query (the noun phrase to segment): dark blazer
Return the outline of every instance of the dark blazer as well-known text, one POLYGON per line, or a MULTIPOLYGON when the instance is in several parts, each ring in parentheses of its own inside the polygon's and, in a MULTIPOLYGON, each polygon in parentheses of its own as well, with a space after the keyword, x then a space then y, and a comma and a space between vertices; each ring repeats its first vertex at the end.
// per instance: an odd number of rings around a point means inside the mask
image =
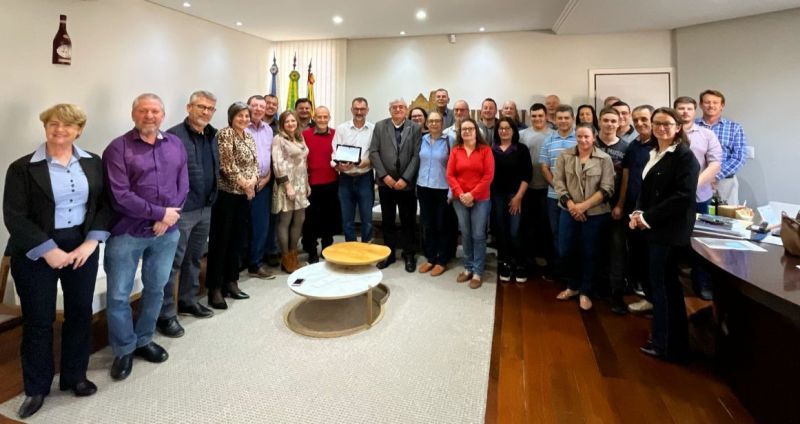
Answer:
POLYGON ((202 166, 198 166, 198 160, 193 139, 189 131, 192 131, 186 119, 184 121, 167 130, 167 132, 175 135, 183 142, 187 155, 187 163, 189 182, 189 192, 183 208, 184 211, 192 211, 214 203, 217 196, 217 189, 219 178, 219 157, 217 135, 217 130, 209 124, 204 129, 204 135, 212 135, 211 147, 213 167, 213 170, 204 170, 202 166), (207 200, 199 188, 203 186, 203 179, 204 173, 209 171, 214 173, 213 188, 207 200))
MULTIPOLYGON (((10 234, 8 250, 11 255, 25 255, 28 251, 50 239, 55 225, 55 205, 48 167, 46 160, 30 163, 33 152, 15 161, 9 166, 6 177, 3 204, 4 222, 10 234)), ((79 162, 87 178, 89 189, 89 196, 86 207, 86 213, 82 229, 84 237, 91 231, 108 231, 112 214, 104 189, 103 166, 99 156, 90 153, 90 158, 80 158, 79 162)))
POLYGON ((688 245, 694 225, 696 213, 695 196, 700 168, 699 163, 687 144, 679 144, 674 152, 668 152, 647 174, 642 183, 641 191, 637 203, 636 210, 642 210, 644 219, 651 228, 644 231, 650 242, 669 245, 688 245))
POLYGON ((419 152, 422 134, 419 126, 406 118, 401 135, 401 142, 398 150, 395 135, 395 127, 390 117, 375 124, 371 141, 369 158, 376 172, 377 181, 380 186, 386 186, 382 179, 388 175, 396 180, 402 178, 407 184, 406 190, 413 190, 419 166, 419 152))

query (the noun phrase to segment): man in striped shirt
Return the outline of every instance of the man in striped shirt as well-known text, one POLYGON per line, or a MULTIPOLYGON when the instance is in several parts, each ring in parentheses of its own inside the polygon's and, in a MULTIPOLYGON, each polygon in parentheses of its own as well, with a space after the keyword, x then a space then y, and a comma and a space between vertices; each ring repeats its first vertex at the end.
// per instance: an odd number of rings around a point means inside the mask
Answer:
POLYGON ((552 132, 545 141, 540 152, 539 161, 541 164, 543 174, 548 184, 547 203, 548 212, 551 229, 555 246, 555 252, 558 252, 558 224, 559 210, 557 197, 553 185, 554 176, 551 170, 555 170, 556 159, 565 150, 576 146, 575 132, 573 127, 574 121, 574 113, 573 108, 569 105, 561 105, 557 107, 555 114, 555 119, 557 130, 552 132))
POLYGON ((721 200, 730 205, 738 205, 738 181, 735 174, 745 163, 746 137, 740 124, 721 117, 725 106, 725 97, 720 91, 708 89, 702 92, 699 97, 703 114, 702 118, 695 122, 701 127, 712 130, 716 135, 722 147, 723 157, 720 170, 716 177, 715 189, 721 200))

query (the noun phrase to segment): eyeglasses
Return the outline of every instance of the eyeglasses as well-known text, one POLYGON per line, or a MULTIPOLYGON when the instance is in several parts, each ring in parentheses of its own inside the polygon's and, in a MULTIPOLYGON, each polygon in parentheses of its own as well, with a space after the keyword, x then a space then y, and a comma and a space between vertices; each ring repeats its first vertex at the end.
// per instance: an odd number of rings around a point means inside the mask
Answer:
POLYGON ((210 112, 212 113, 216 111, 216 108, 212 106, 208 106, 197 104, 192 105, 202 112, 210 112))
POLYGON ((460 131, 462 133, 475 132, 476 128, 474 127, 463 127, 465 128, 461 128, 460 131))
POLYGON ((442 121, 442 119, 428 119, 427 122, 430 123, 441 123, 442 121))
POLYGON ((677 124, 673 122, 665 122, 656 121, 652 122, 652 127, 659 127, 668 129, 676 126, 677 124))

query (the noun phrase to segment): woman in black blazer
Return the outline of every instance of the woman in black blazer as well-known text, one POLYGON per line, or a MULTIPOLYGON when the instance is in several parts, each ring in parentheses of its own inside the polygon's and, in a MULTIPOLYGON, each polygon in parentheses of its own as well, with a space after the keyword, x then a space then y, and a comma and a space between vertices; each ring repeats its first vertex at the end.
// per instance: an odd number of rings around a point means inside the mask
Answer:
POLYGON ((90 330, 92 314, 92 302, 98 266, 98 244, 108 237, 108 226, 111 212, 104 193, 103 169, 101 160, 97 155, 86 152, 73 145, 85 126, 86 115, 79 107, 69 104, 58 104, 40 113, 40 119, 44 125, 46 140, 36 151, 13 162, 7 171, 3 204, 4 222, 10 234, 9 244, 11 272, 20 299, 23 317, 23 333, 21 357, 26 398, 18 411, 20 418, 26 418, 38 411, 49 392, 54 375, 53 356, 53 324, 56 314, 57 282, 61 281, 64 297, 64 321, 62 334, 60 390, 71 391, 77 396, 88 396, 96 393, 97 387, 86 378, 90 348, 90 330))
POLYGON ((682 361, 687 360, 689 349, 687 323, 682 287, 679 281, 678 258, 688 247, 695 220, 694 194, 696 190, 700 167, 689 146, 689 141, 682 128, 679 116, 672 108, 661 108, 654 111, 651 119, 652 131, 650 159, 644 168, 642 186, 635 210, 631 215, 630 228, 644 231, 648 242, 649 274, 653 300, 653 316, 650 339, 641 349, 644 353, 667 360, 682 361))

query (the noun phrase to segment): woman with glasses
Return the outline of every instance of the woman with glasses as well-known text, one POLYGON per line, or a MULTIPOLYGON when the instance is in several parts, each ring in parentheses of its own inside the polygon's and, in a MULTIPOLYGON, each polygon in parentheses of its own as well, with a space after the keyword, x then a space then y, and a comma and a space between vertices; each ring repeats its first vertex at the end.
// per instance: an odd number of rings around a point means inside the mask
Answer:
POLYGON ((650 339, 641 349, 643 353, 670 361, 685 361, 689 352, 688 328, 682 287, 678 278, 679 274, 678 260, 688 247, 695 220, 695 196, 699 174, 699 165, 689 146, 689 141, 682 128, 680 116, 672 108, 659 108, 654 111, 652 117, 652 136, 649 143, 653 148, 649 154, 649 159, 642 173, 643 179, 640 193, 635 209, 631 215, 630 228, 642 231, 648 241, 649 274, 653 311, 650 339))
POLYGON ((590 124, 583 123, 577 126, 575 134, 577 142, 576 147, 564 150, 557 160, 554 176, 554 186, 560 208, 559 227, 559 258, 563 275, 567 276, 568 288, 558 294, 557 300, 566 300, 579 296, 579 308, 585 312, 593 308, 591 299, 596 259, 598 255, 600 235, 609 219, 611 209, 608 202, 614 191, 614 173, 613 164, 610 156, 595 146, 595 132, 590 124))
POLYGON ((438 276, 445 272, 447 263, 450 259, 449 248, 451 236, 445 224, 445 218, 448 206, 448 193, 449 189, 446 177, 447 165, 450 152, 449 138, 443 134, 443 118, 439 112, 433 111, 428 116, 427 121, 429 132, 422 137, 419 154, 420 160, 417 182, 417 195, 420 207, 420 216, 423 233, 423 245, 426 261, 418 269, 420 273, 430 272, 432 277, 438 276))
POLYGON ((494 176, 491 186, 491 193, 493 223, 492 230, 498 241, 498 274, 501 282, 508 282, 513 278, 519 283, 527 282, 527 270, 525 266, 525 255, 520 232, 522 202, 532 175, 532 164, 528 147, 519 142, 519 134, 512 117, 502 116, 495 127, 495 144, 492 148, 495 165, 494 176))
POLYGON ((450 187, 462 237, 462 245, 464 253, 464 271, 458 274, 456 281, 460 283, 470 281, 469 288, 476 289, 481 287, 485 266, 487 225, 491 207, 490 194, 490 187, 494 174, 495 163, 491 149, 478 129, 478 123, 470 117, 461 122, 454 146, 451 150, 447 166, 447 180, 450 187))
POLYGON ((228 109, 228 127, 221 129, 217 134, 220 168, 219 189, 217 199, 213 206, 209 233, 208 266, 206 285, 208 292, 208 305, 215 309, 227 309, 226 296, 236 299, 246 299, 250 297, 238 288, 239 272, 239 264, 247 228, 243 217, 250 215, 249 202, 254 197, 259 172, 256 147, 253 137, 245 130, 250 122, 250 111, 244 102, 235 102, 228 109))
POLYGON ((413 107, 409 112, 408 118, 413 122, 419 125, 421 130, 422 134, 427 134, 429 131, 427 124, 428 114, 423 108, 419 107, 413 107))

